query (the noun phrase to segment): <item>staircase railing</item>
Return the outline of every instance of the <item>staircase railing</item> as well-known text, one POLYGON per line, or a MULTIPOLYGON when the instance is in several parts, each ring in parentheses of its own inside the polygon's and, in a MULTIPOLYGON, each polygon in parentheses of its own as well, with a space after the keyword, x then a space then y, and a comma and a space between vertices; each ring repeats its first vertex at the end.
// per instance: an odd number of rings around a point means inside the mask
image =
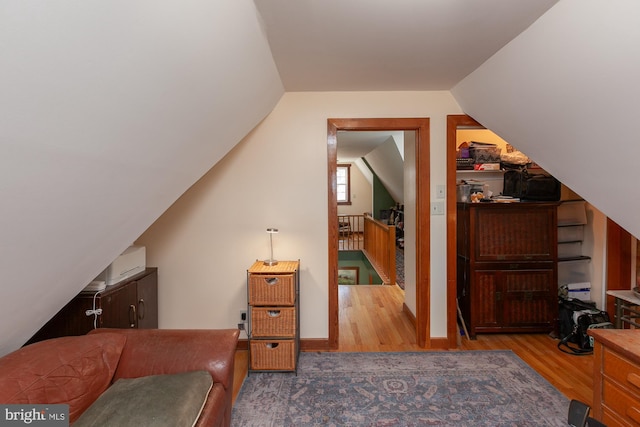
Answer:
POLYGON ((361 250, 365 247, 363 246, 364 230, 364 215, 338 215, 338 235, 339 239, 338 250, 361 250))
POLYGON ((369 215, 365 213, 364 222, 363 251, 378 273, 385 284, 395 284, 396 280, 395 231, 395 227, 385 224, 373 218, 369 215))

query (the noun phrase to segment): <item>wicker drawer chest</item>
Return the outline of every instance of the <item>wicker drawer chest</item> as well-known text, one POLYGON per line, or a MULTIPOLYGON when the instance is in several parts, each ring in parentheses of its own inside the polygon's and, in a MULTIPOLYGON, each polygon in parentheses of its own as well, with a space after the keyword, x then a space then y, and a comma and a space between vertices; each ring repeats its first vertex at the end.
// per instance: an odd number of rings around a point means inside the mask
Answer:
POLYGON ((270 266, 266 265, 261 261, 256 261, 247 271, 248 329, 249 355, 249 371, 279 371, 286 372, 293 371, 297 372, 298 358, 300 345, 299 310, 299 261, 279 261, 276 265, 270 266))

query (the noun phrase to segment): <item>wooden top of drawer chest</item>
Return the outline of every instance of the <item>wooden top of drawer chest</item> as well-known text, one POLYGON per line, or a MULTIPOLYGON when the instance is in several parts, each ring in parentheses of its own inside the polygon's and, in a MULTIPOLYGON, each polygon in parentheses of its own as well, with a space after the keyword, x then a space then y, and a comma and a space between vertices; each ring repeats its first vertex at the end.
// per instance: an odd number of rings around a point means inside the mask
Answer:
POLYGON ((592 329, 589 332, 597 341, 633 362, 639 364, 640 364, 640 330, 620 329, 592 329))
POLYGON ((249 268, 248 272, 252 274, 273 274, 292 273, 298 270, 299 266, 299 261, 280 261, 275 265, 271 266, 265 265, 263 261, 258 260, 249 268))

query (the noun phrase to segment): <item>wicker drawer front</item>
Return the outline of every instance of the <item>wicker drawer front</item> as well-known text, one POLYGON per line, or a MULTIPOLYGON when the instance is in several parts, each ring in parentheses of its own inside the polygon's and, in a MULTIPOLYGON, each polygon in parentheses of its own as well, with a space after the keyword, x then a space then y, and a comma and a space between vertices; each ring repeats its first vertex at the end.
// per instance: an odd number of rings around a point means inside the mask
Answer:
POLYGON ((294 307, 251 307, 251 323, 252 329, 251 333, 253 337, 295 337, 296 329, 296 313, 294 307))
POLYGON ((294 274, 272 275, 263 275, 251 274, 249 278, 249 305, 269 305, 274 306, 278 305, 293 306, 295 301, 294 274))
POLYGON ((254 370, 294 370, 296 361, 295 358, 295 340, 256 340, 251 342, 250 353, 250 367, 254 370))

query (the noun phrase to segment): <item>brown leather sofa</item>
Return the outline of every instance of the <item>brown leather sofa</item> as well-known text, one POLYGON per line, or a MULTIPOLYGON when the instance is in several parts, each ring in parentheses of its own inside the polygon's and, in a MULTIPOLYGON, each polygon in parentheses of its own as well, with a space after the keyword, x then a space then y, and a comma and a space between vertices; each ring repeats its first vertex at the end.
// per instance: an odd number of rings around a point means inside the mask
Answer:
POLYGON ((69 404, 69 421, 73 424, 92 403, 119 379, 137 378, 197 371, 210 372, 213 382, 197 420, 197 426, 230 426, 231 417, 235 351, 239 334, 237 330, 97 329, 84 336, 57 338, 32 344, 0 358, 0 403, 7 404, 69 404))

